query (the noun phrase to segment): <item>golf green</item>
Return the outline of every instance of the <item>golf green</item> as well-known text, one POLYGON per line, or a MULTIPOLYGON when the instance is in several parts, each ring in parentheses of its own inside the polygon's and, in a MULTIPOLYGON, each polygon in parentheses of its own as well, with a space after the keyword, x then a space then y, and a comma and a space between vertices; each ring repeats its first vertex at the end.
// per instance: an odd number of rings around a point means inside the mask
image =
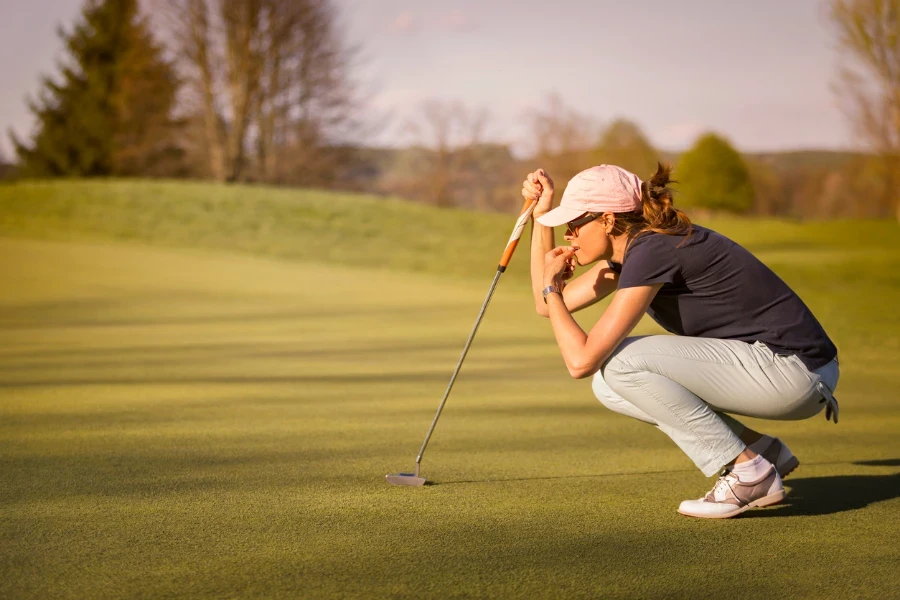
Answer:
MULTIPOLYGON (((749 422, 784 439, 801 461, 784 504, 725 521, 695 520, 675 513, 681 499, 700 497, 713 484, 658 430, 609 412, 594 399, 588 382, 569 379, 546 321, 535 315, 525 279, 527 243, 498 287, 424 459, 422 473, 434 484, 420 488, 389 486, 384 475, 410 469, 484 296, 512 220, 489 216, 487 222, 503 224, 499 248, 484 259, 483 271, 445 278, 436 263, 423 272, 376 266, 354 267, 350 248, 323 248, 320 260, 296 260, 206 246, 170 248, 165 240, 110 241, 109 236, 0 231, 0 400, 0 598, 326 598, 331 597, 888 598, 900 590, 900 323, 899 232, 895 223, 776 225, 796 233, 766 240, 751 220, 727 226, 797 289, 842 349, 841 422, 835 426, 820 416, 804 422, 749 422)), ((577 315, 587 327, 603 309, 595 307, 577 315)))

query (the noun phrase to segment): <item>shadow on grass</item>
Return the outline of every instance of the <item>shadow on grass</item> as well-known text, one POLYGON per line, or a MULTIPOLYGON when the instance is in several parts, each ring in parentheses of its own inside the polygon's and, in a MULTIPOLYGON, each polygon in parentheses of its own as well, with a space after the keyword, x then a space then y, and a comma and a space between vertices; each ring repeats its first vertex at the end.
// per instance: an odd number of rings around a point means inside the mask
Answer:
POLYGON ((695 473, 697 469, 683 469, 673 470, 644 471, 637 472, 633 471, 600 474, 596 473, 580 475, 553 475, 522 477, 484 479, 472 480, 454 480, 434 482, 430 481, 426 485, 447 485, 470 484, 505 483, 514 482, 543 481, 585 479, 641 476, 652 475, 662 475, 676 473, 695 473))
MULTIPOLYGON (((832 514, 864 508, 875 503, 900 498, 900 473, 885 475, 848 475, 786 479, 785 486, 790 491, 784 503, 765 511, 744 513, 741 518, 808 516, 832 514)), ((630 472, 616 474, 572 476, 554 476, 515 478, 503 478, 491 480, 464 480, 437 482, 428 482, 428 485, 447 485, 477 483, 491 483, 584 478, 644 475, 652 475, 677 472, 669 471, 630 472)), ((873 466, 900 466, 900 458, 853 462, 854 465, 873 466)), ((842 464, 838 463, 815 463, 820 464, 842 464)), ((683 472, 693 472, 691 468, 683 472)))
MULTIPOLYGON (((751 511, 745 514, 742 518, 808 516, 825 515, 860 509, 875 503, 900 498, 900 473, 885 475, 845 475, 785 480, 785 487, 790 490, 784 503, 769 510, 757 512, 751 511)), ((879 461, 870 461, 854 463, 877 466, 891 466, 900 464, 898 458, 879 461)))
MULTIPOLYGON (((202 313, 182 316, 162 312, 137 318, 114 315, 111 311, 141 308, 150 300, 155 298, 164 305, 184 301, 185 294, 176 293, 143 295, 137 301, 133 298, 106 298, 40 302, 6 305, 0 307, 0 331, 5 331, 83 327, 103 327, 181 325, 223 325, 241 323, 292 321, 303 323, 320 319, 367 316, 377 318, 398 315, 398 306, 364 306, 360 304, 345 308, 338 307, 291 309, 266 307, 240 311, 208 315, 202 313)), ((424 305, 402 305, 403 315, 407 317, 413 315, 421 317, 439 315, 456 309, 457 305, 452 303, 430 304, 424 305)))
POLYGON ((895 458, 891 459, 885 459, 873 460, 859 461, 852 463, 856 465, 869 466, 900 466, 900 458, 895 458))
MULTIPOLYGON (((0 357, 0 374, 37 373, 53 373, 61 369, 77 369, 84 371, 122 367, 159 367, 205 365, 218 365, 222 360, 273 359, 307 360, 311 358, 358 362, 362 364, 391 354, 400 355, 414 354, 420 357, 426 352, 447 353, 454 359, 461 346, 455 341, 414 341, 399 339, 391 339, 379 343, 364 345, 344 345, 332 348, 305 345, 300 342, 277 344, 198 344, 143 346, 111 346, 100 349, 56 349, 27 352, 4 352, 0 357)), ((518 336, 481 339, 478 343, 480 349, 508 349, 531 343, 534 339, 518 336)), ((449 370, 444 376, 449 377, 449 370)))
MULTIPOLYGON (((446 383, 448 375, 445 368, 439 371, 360 373, 278 375, 208 375, 175 374, 164 376, 142 377, 125 374, 119 377, 100 376, 77 378, 47 378, 5 381, 0 378, 0 389, 14 389, 54 387, 112 386, 183 385, 270 385, 274 384, 313 385, 436 384, 446 383)), ((478 382, 493 382, 505 380, 542 380, 546 376, 540 371, 523 372, 521 365, 513 368, 498 368, 471 370, 466 374, 467 380, 478 382)), ((534 364, 543 364, 535 359, 534 364)))

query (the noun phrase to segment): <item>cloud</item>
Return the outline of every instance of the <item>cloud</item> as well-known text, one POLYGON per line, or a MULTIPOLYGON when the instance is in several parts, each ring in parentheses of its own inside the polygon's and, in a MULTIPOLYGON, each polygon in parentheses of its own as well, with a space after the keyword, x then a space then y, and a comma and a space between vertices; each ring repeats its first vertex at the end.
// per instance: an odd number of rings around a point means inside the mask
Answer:
POLYGON ((394 19, 389 28, 391 32, 402 34, 408 34, 413 32, 416 28, 416 24, 415 19, 411 11, 403 11, 394 19))
POLYGON ((459 32, 470 31, 475 27, 470 17, 460 10, 454 10, 452 11, 441 15, 439 23, 442 28, 451 31, 459 32))

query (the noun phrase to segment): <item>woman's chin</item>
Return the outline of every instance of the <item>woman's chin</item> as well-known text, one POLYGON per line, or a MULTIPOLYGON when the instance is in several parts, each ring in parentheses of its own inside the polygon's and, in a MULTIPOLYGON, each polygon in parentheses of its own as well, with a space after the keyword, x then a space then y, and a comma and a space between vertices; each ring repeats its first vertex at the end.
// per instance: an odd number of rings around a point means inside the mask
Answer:
POLYGON ((595 260, 597 259, 591 260, 583 259, 576 256, 575 259, 576 264, 580 267, 585 267, 592 264, 597 261, 595 260))
POLYGON ((582 249, 580 247, 576 247, 577 249, 573 255, 573 259, 577 265, 583 267, 596 262, 597 258, 589 255, 582 249))

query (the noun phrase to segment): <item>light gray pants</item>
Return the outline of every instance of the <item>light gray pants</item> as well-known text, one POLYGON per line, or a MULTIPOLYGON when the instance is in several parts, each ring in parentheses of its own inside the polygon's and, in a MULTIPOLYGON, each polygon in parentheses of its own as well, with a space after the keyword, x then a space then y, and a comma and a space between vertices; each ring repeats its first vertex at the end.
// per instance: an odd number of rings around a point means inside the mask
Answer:
POLYGON ((741 341, 685 337, 668 335, 627 338, 593 377, 593 390, 599 401, 612 410, 656 426, 670 437, 694 462, 707 477, 713 475, 743 452, 745 445, 738 437, 745 427, 726 413, 776 420, 801 420, 817 415, 825 407, 819 381, 831 391, 835 389, 839 375, 837 360, 811 373, 797 357, 776 355, 762 343, 749 344, 741 341))

